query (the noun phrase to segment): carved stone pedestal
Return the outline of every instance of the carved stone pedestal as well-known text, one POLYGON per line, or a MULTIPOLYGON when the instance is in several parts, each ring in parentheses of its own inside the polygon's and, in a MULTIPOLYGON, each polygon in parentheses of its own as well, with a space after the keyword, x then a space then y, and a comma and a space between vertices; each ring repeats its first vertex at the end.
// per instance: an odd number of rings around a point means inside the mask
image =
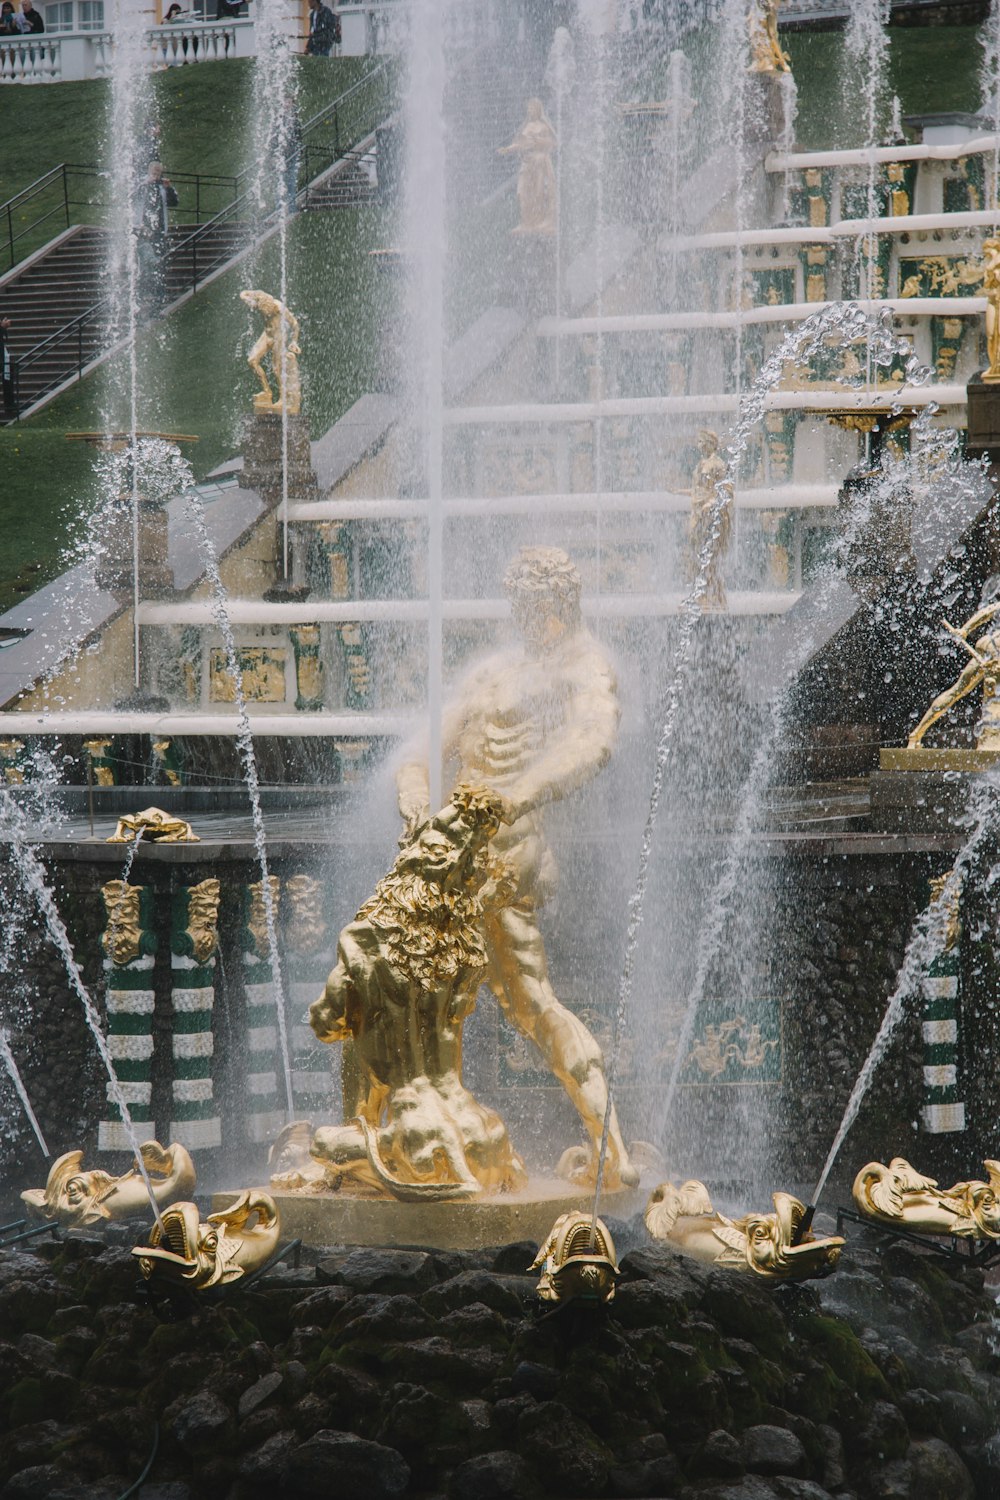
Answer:
MULTIPOLYGON (((242 486, 257 491, 269 506, 277 505, 283 497, 283 423, 281 413, 256 411, 245 428, 244 442, 242 486)), ((311 500, 318 498, 318 486, 312 463, 307 419, 302 413, 287 417, 288 496, 297 500, 311 500)))
MULTIPOLYGON (((166 512, 161 504, 140 498, 139 507, 139 595, 145 600, 169 597, 174 593, 174 576, 168 560, 168 526, 166 512)), ((131 507, 123 508, 108 521, 104 541, 104 552, 96 568, 95 576, 98 587, 119 596, 131 598, 133 590, 133 531, 131 507)))

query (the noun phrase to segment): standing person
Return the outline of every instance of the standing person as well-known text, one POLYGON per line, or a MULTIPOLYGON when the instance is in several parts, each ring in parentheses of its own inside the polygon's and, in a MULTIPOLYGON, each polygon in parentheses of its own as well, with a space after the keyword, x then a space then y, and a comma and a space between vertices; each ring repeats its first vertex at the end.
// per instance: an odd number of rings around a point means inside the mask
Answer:
POLYGON ((328 57, 338 37, 338 20, 330 9, 319 0, 310 0, 309 34, 305 51, 307 55, 328 57))
POLYGON ((17 413, 14 395, 12 360, 9 347, 8 333, 11 327, 11 319, 3 316, 0 320, 0 369, 2 376, 3 413, 5 417, 15 417, 17 413))
POLYGON ((138 242, 139 294, 142 301, 157 310, 162 302, 165 289, 163 283, 163 265, 168 245, 169 209, 177 206, 179 200, 170 180, 164 177, 160 161, 150 161, 147 176, 140 185, 136 195, 134 215, 134 227, 138 242))
POLYGON ((19 18, 15 16, 15 22, 19 22, 19 30, 23 33, 41 34, 45 31, 44 21, 40 13, 34 9, 32 0, 22 0, 21 14, 19 18))
POLYGON ((20 29, 16 22, 15 14, 12 0, 4 0, 0 8, 0 36, 15 36, 20 34, 20 29))

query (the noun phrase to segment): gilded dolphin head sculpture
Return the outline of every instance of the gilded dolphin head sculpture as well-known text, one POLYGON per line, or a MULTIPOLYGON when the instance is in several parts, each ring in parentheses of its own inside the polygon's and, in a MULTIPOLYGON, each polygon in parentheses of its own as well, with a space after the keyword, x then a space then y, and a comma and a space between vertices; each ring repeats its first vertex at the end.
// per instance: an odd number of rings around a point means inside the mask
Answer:
POLYGON ((585 1213, 569 1212, 557 1219, 529 1270, 541 1270, 537 1291, 542 1300, 565 1302, 575 1298, 606 1303, 614 1298, 618 1268, 615 1249, 611 1234, 602 1220, 585 1213))
POLYGON ((138 1260, 142 1275, 148 1280, 155 1276, 158 1281, 197 1290, 232 1283, 262 1267, 276 1250, 281 1229, 275 1200, 259 1189, 245 1190, 228 1208, 212 1214, 203 1222, 195 1202, 175 1203, 161 1213, 162 1225, 156 1223, 150 1232, 148 1245, 134 1247, 132 1253, 138 1260))
POLYGON ((810 1232, 800 1235, 806 1207, 795 1197, 782 1192, 774 1193, 772 1213, 751 1213, 734 1220, 714 1211, 706 1186, 693 1179, 679 1188, 668 1181, 655 1188, 646 1206, 645 1221, 651 1236, 694 1258, 729 1269, 756 1274, 770 1280, 802 1280, 828 1275, 836 1266, 844 1240, 839 1237, 815 1238, 810 1232))
POLYGON ((984 1162, 988 1180, 970 1180, 942 1190, 935 1180, 921 1175, 903 1158, 896 1157, 887 1165, 876 1162, 867 1163, 858 1173, 853 1186, 854 1202, 864 1216, 879 1222, 929 1234, 944 1234, 968 1238, 1000 1239, 1000 1163, 991 1159, 984 1162))
MULTIPOLYGON (((20 1194, 24 1203, 40 1216, 70 1227, 80 1228, 144 1214, 149 1210, 149 1195, 141 1173, 135 1165, 118 1178, 100 1169, 85 1170, 82 1166, 83 1151, 75 1150, 64 1154, 53 1163, 44 1189, 29 1189, 20 1194)), ((155 1141, 148 1141, 139 1148, 157 1207, 162 1208, 176 1198, 190 1194, 195 1188, 196 1174, 192 1158, 183 1146, 173 1143, 165 1148, 155 1141)))

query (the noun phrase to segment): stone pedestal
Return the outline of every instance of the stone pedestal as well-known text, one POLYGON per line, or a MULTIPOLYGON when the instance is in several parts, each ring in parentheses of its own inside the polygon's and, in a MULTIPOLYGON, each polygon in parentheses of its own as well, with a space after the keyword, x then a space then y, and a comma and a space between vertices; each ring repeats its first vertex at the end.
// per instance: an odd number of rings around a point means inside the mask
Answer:
POLYGON ((966 450, 970 457, 977 457, 984 453, 989 455, 992 467, 1000 464, 1000 383, 986 383, 980 374, 969 381, 967 387, 967 437, 966 450))
MULTIPOLYGON (((168 526, 166 512, 161 504, 140 498, 139 507, 139 596, 144 600, 171 597, 174 591, 174 576, 168 560, 168 526)), ((98 587, 123 598, 131 598, 133 590, 133 532, 131 508, 122 507, 108 523, 104 541, 104 552, 94 573, 98 587)))
MULTIPOLYGON (((255 412, 247 423, 244 440, 242 484, 244 488, 256 491, 270 507, 281 502, 283 495, 283 418, 279 412, 255 412)), ((318 498, 318 486, 312 463, 307 418, 301 413, 287 417, 287 432, 288 495, 295 500, 312 500, 318 498)))

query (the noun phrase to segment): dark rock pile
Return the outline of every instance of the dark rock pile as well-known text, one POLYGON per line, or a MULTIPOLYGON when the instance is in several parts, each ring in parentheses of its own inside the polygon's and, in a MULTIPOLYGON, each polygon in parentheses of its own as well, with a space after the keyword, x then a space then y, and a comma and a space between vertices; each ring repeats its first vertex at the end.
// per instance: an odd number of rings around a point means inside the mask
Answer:
POLYGON ((543 1497, 710 1497, 714 1500, 968 1500, 1000 1494, 1000 1342, 982 1275, 907 1249, 848 1249, 841 1272, 819 1287, 774 1289, 646 1245, 624 1255, 617 1299, 607 1311, 573 1304, 542 1316, 527 1267, 535 1247, 522 1245, 491 1252, 321 1251, 173 1322, 155 1312, 137 1286, 136 1265, 125 1248, 97 1238, 73 1237, 0 1252, 0 1489, 2 1500, 117 1500, 141 1474, 159 1432, 159 1446, 141 1500, 258 1500, 259 1496, 381 1500, 418 1496, 468 1500, 539 1500, 543 1497))

